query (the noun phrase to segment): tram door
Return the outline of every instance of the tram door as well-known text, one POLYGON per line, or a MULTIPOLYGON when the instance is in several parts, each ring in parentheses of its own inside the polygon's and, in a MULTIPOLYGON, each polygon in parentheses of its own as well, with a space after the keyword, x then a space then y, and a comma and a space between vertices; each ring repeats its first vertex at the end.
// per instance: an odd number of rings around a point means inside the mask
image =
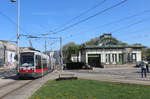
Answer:
POLYGON ((92 67, 101 67, 101 54, 88 54, 88 65, 90 65, 92 67))

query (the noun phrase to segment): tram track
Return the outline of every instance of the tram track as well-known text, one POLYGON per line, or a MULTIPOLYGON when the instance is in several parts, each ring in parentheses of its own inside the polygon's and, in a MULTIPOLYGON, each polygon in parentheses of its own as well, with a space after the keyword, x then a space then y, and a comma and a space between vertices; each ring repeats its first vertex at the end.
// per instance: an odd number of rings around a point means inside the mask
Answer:
POLYGON ((31 96, 33 92, 34 92, 40 87, 41 87, 42 84, 46 81, 50 79, 49 77, 51 74, 51 72, 48 72, 50 73, 46 75, 37 79, 25 79, 21 80, 17 78, 15 78, 15 80, 8 83, 5 83, 5 85, 0 86, 0 99, 27 99, 27 97, 31 96))
POLYGON ((17 82, 18 81, 12 81, 4 85, 0 86, 0 91, 3 87, 4 88, 8 86, 17 82))
POLYGON ((7 84, 0 87, 0 99, 4 99, 5 97, 18 90, 33 82, 35 80, 18 80, 11 82, 7 84))

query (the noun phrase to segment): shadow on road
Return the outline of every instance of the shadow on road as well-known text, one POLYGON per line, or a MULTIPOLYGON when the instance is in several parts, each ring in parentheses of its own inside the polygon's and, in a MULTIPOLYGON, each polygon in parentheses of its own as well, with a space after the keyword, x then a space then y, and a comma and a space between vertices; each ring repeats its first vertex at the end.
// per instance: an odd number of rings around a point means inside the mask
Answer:
POLYGON ((19 80, 34 80, 36 78, 30 78, 32 77, 28 78, 30 77, 21 77, 20 79, 20 77, 16 75, 11 75, 13 76, 7 76, 2 78, 2 79, 6 79, 19 80))
POLYGON ((10 76, 5 76, 1 79, 8 79, 19 80, 19 77, 16 75, 12 75, 10 76))

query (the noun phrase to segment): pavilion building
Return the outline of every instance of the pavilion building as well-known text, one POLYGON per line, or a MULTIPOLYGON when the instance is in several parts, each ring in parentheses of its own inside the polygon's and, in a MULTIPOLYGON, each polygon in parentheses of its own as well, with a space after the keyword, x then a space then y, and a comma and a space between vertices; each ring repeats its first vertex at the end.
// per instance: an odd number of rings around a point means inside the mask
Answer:
POLYGON ((104 67, 117 66, 121 66, 125 64, 132 64, 132 65, 136 63, 137 62, 141 61, 142 52, 142 48, 144 48, 145 47, 139 44, 129 45, 118 40, 111 36, 113 35, 110 34, 105 34, 101 36, 100 37, 96 44, 94 45, 86 46, 86 45, 81 48, 80 53, 81 60, 80 61, 85 63, 91 66, 92 67, 104 67))

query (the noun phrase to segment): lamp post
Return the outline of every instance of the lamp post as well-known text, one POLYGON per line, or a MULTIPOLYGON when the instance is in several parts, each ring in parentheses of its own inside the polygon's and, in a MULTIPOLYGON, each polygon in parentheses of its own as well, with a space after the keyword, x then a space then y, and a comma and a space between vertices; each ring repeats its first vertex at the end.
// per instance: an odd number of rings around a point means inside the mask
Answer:
POLYGON ((11 2, 16 2, 16 0, 11 0, 11 2))
POLYGON ((63 57, 62 44, 62 37, 58 38, 60 39, 60 63, 61 69, 63 72, 63 57))
POLYGON ((17 70, 19 71, 20 55, 19 51, 20 53, 19 49, 19 45, 20 31, 20 0, 9 0, 12 2, 17 2, 17 29, 16 36, 17 42, 16 40, 17 46, 17 70))

